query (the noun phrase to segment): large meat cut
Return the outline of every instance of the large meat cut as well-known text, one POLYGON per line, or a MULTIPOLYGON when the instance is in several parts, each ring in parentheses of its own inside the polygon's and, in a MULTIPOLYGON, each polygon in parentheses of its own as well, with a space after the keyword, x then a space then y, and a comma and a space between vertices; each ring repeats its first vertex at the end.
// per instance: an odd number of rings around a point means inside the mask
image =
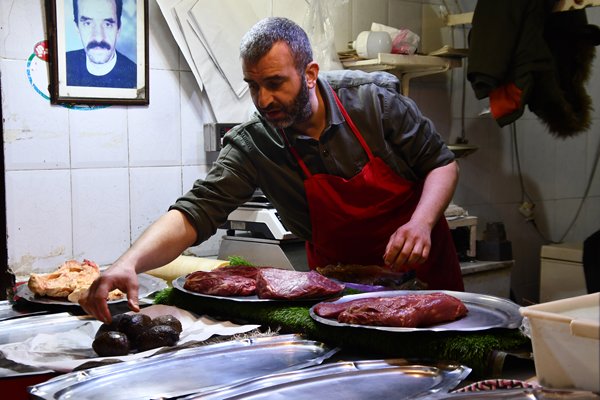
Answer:
MULTIPOLYGON (((84 295, 94 280, 100 276, 100 270, 98 266, 95 262, 88 260, 81 262, 74 260, 67 260, 53 272, 40 274, 36 273, 31 273, 27 283, 28 287, 33 294, 37 296, 44 296, 56 298, 65 298, 71 302, 77 303, 80 297, 84 295)), ((114 300, 123 298, 125 294, 116 288, 108 294, 107 300, 114 300)))
POLYGON ((322 298, 337 294, 343 290, 344 286, 333 281, 315 272, 302 272, 269 267, 235 266, 224 266, 208 272, 200 271, 193 272, 186 277, 184 288, 191 291, 204 294, 222 296, 249 296, 255 294, 258 298, 263 299, 293 300, 322 298))
POLYGON ((269 299, 293 300, 306 299, 311 299, 327 297, 340 293, 344 288, 344 286, 325 277, 314 271, 304 272, 271 268, 259 270, 256 285, 258 298, 269 299))
POLYGON ((184 284, 184 288, 194 292, 212 295, 225 296, 247 296, 255 294, 256 288, 256 277, 258 273, 258 268, 250 266, 226 266, 209 271, 197 271, 192 273, 187 276, 184 284))
POLYGON ((323 267, 317 267, 315 270, 324 276, 341 281, 369 285, 384 286, 390 288, 400 288, 402 284, 406 281, 407 275, 405 272, 394 271, 390 268, 385 268, 380 266, 374 265, 340 264, 335 265, 331 264, 323 267))
POLYGON ((468 309, 460 299, 442 292, 433 292, 435 293, 410 294, 387 297, 371 297, 336 303, 326 302, 318 304, 314 309, 315 313, 324 318, 335 319, 339 322, 353 324, 363 325, 418 328, 430 326, 439 323, 457 320, 468 314, 468 309))

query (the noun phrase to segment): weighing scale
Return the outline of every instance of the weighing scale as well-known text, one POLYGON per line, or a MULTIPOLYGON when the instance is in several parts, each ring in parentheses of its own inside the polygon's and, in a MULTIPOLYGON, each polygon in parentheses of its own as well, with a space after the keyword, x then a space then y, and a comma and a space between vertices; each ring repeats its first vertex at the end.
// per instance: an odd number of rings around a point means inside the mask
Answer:
POLYGON ((220 244, 218 258, 225 260, 232 256, 239 256, 258 266, 270 266, 293 270, 309 271, 306 257, 305 242, 294 235, 284 227, 276 210, 260 190, 257 190, 251 200, 230 213, 227 221, 221 228, 227 230, 227 234, 223 236, 220 244))

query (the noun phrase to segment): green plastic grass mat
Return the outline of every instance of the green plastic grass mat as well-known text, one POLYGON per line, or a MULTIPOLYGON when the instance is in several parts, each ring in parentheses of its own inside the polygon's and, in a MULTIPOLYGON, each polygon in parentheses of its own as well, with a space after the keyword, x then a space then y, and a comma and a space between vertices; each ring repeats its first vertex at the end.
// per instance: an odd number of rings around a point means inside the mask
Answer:
POLYGON ((205 314, 218 319, 226 319, 236 323, 252 323, 284 333, 302 333, 311 339, 321 341, 334 346, 339 346, 345 351, 370 358, 415 358, 458 362, 472 368, 470 378, 481 379, 490 377, 493 369, 492 355, 498 351, 508 352, 526 349, 530 350, 530 340, 516 329, 497 329, 480 332, 409 332, 401 334, 377 330, 327 326, 314 321, 308 313, 312 303, 242 302, 207 298, 191 295, 168 287, 156 295, 154 303, 171 305, 200 314, 205 314))

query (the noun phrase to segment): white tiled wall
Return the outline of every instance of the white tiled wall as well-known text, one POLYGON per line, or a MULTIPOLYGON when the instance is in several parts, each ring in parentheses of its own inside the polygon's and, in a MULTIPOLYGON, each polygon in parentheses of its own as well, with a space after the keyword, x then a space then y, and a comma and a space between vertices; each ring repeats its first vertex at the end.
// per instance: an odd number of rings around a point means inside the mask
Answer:
MULTIPOLYGON (((86 258, 101 264, 109 264, 128 248, 130 243, 130 222, 133 208, 130 199, 130 180, 128 168, 99 168, 71 169, 72 226, 73 257, 80 259, 86 258)), ((46 229, 43 234, 52 229, 46 229)))
MULTIPOLYGON (((0 63, 6 180, 9 266, 18 274, 51 269, 68 257, 90 258, 103 265, 112 262, 182 193, 188 190, 196 179, 205 175, 217 154, 204 152, 202 125, 212 120, 206 93, 200 90, 177 46, 155 0, 149 0, 150 34, 150 106, 108 107, 85 111, 50 105, 47 96, 47 65, 32 55, 34 45, 45 39, 44 0, 0 0, 0 63)), ((552 240, 560 239, 576 214, 590 176, 600 139, 600 98, 599 62, 597 58, 589 88, 595 104, 593 127, 589 132, 567 140, 555 140, 533 114, 527 113, 517 123, 516 142, 508 128, 501 128, 488 116, 478 116, 487 104, 475 98, 467 83, 465 92, 464 125, 462 119, 463 68, 446 73, 412 80, 410 93, 426 115, 430 116, 446 140, 453 143, 464 132, 470 143, 479 146, 479 151, 460 161, 461 177, 454 201, 479 218, 482 233, 487 222, 504 221, 516 261, 512 284, 517 300, 537 298, 539 265, 539 247, 545 241, 517 211, 522 198, 514 149, 518 146, 524 185, 535 202, 536 222, 543 236, 552 240)), ((335 27, 335 46, 339 51, 374 22, 421 32, 422 19, 439 13, 441 3, 461 4, 464 11, 472 11, 476 0, 455 2, 404 0, 328 0, 335 27)), ((597 175, 579 217, 566 237, 566 241, 580 241, 600 227, 600 170, 597 175)), ((273 15, 283 15, 303 24, 308 2, 293 0, 267 0, 273 15)), ((464 37, 462 29, 441 28, 439 38, 429 32, 427 40, 462 47, 464 37)), ((214 238, 189 251, 202 256, 217 255, 220 232, 214 238)), ((590 22, 600 24, 600 6, 588 11, 590 22)))

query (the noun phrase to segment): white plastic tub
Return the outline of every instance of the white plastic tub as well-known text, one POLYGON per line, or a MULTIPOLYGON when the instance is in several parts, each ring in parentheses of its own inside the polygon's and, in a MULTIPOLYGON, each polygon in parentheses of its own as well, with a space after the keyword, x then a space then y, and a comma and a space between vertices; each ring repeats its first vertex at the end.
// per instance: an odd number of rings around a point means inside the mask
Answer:
POLYGON ((600 392, 600 293, 594 293, 520 308, 520 313, 529 320, 536 373, 539 383, 545 387, 566 389, 571 388, 600 392))

